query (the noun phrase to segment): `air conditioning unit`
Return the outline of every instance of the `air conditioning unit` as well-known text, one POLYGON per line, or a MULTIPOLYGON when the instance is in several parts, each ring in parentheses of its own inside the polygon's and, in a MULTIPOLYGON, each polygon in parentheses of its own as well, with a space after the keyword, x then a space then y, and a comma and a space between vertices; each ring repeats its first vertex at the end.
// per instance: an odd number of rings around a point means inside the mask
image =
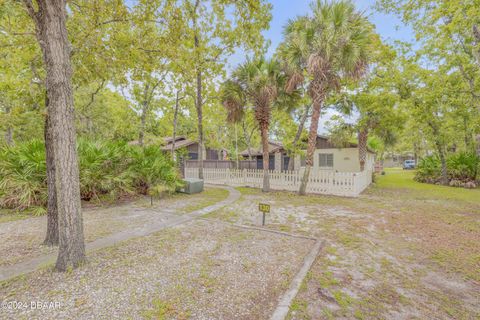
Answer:
POLYGON ((189 194, 201 193, 203 191, 204 187, 204 180, 200 179, 192 178, 187 178, 183 180, 185 184, 184 188, 179 191, 189 194))

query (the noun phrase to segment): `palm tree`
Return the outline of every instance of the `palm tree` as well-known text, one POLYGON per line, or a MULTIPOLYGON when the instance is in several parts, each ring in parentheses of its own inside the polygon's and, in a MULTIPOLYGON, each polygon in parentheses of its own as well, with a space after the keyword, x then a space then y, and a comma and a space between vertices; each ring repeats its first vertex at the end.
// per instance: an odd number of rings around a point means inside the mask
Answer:
POLYGON ((222 102, 228 113, 226 118, 230 122, 238 122, 244 117, 246 109, 253 104, 254 114, 260 130, 263 153, 263 191, 268 192, 270 188, 269 183, 269 154, 268 133, 271 117, 272 108, 277 105, 280 100, 280 96, 285 85, 286 78, 282 71, 279 63, 275 60, 267 60, 263 58, 253 60, 249 60, 235 70, 230 78, 223 84, 222 91, 222 102))
POLYGON ((368 64, 368 53, 373 33, 372 25, 368 21, 354 6, 350 1, 328 1, 318 0, 311 5, 312 15, 298 18, 289 22, 285 30, 285 40, 279 49, 279 53, 286 64, 289 75, 289 80, 287 84, 287 91, 293 90, 307 79, 308 85, 308 92, 312 102, 313 110, 308 139, 308 144, 306 158, 306 166, 299 193, 305 194, 308 180, 313 162, 319 120, 321 108, 325 100, 331 92, 339 91, 341 80, 361 78, 366 71, 368 64))

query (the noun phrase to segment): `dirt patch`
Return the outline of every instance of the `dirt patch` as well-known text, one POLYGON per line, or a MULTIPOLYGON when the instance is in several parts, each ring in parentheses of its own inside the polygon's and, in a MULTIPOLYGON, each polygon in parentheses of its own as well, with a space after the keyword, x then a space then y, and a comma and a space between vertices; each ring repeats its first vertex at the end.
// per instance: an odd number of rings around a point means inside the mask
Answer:
MULTIPOLYGON (((192 195, 176 194, 164 199, 155 199, 152 206, 149 197, 138 198, 133 201, 116 206, 90 206, 83 209, 83 214, 85 237, 87 243, 127 229, 137 228, 147 225, 153 220, 157 220, 166 215, 191 212, 194 204, 195 209, 202 208, 222 200, 228 196, 228 190, 213 188, 207 188, 204 193, 192 195)), ((11 265, 41 255, 56 252, 56 248, 50 248, 42 245, 46 232, 46 216, 0 223, 0 249, 2 253, 0 260, 0 267, 11 265)))
POLYGON ((257 202, 269 202, 273 208, 267 218, 267 228, 308 235, 327 240, 327 246, 323 256, 315 262, 292 306, 289 318, 294 319, 335 319, 342 318, 373 319, 406 319, 413 318, 458 319, 477 319, 480 315, 480 285, 477 280, 480 275, 480 231, 478 227, 478 215, 464 215, 464 211, 480 211, 467 202, 463 206, 445 205, 439 200, 434 201, 412 198, 407 201, 394 195, 369 193, 356 199, 324 196, 299 197, 290 193, 275 192, 267 194, 257 193, 247 190, 239 201, 210 215, 215 218, 239 223, 256 225, 260 223, 257 202))
POLYGON ((0 294, 8 301, 51 301, 60 303, 60 308, 46 311, 28 309, 22 310, 8 310, 2 315, 8 317, 36 319, 80 318, 185 319, 267 319, 276 305, 278 297, 287 287, 314 241, 258 231, 235 228, 221 223, 197 220, 193 222, 163 231, 150 236, 127 241, 117 246, 101 250, 90 256, 88 264, 77 270, 65 274, 53 273, 48 270, 38 271, 26 277, 3 283, 0 289, 0 294))

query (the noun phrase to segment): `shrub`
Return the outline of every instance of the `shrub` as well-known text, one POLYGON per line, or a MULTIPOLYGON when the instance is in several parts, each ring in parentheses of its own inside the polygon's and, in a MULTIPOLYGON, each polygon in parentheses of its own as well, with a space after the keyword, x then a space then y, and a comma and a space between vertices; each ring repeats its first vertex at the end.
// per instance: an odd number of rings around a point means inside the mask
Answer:
POLYGON ((472 152, 462 152, 450 155, 447 160, 447 168, 449 180, 459 180, 465 182, 471 181, 475 181, 477 177, 479 171, 480 163, 480 157, 472 152))
MULTIPOLYGON (((458 153, 452 154, 447 157, 447 174, 450 186, 463 186, 468 182, 474 182, 477 178, 480 171, 480 157, 474 153, 468 152, 462 152, 458 153)), ((433 183, 439 182, 441 179, 441 163, 439 157, 435 155, 431 155, 424 158, 419 162, 415 176, 415 180, 420 182, 433 183)))
POLYGON ((129 168, 129 147, 125 143, 105 142, 92 142, 85 140, 80 140, 78 144, 78 148, 80 167, 80 182, 81 196, 83 200, 99 199, 99 195, 117 195, 131 193, 133 192, 132 185, 133 178, 129 168))
POLYGON ((143 194, 147 194, 149 188, 154 186, 163 185, 170 191, 174 191, 179 183, 178 173, 174 163, 171 159, 170 156, 161 151, 158 146, 148 146, 144 148, 133 148, 130 155, 131 157, 130 170, 133 180, 133 185, 135 188, 137 193, 143 194))
POLYGON ((430 183, 435 183, 440 181, 441 175, 441 163, 439 157, 435 155, 432 155, 422 158, 418 164, 414 179, 419 182, 430 183))
POLYGON ((46 191, 46 177, 45 150, 43 142, 39 140, 34 140, 16 146, 4 147, 0 150, 0 207, 17 209, 22 210, 32 207, 44 206, 47 200, 46 191))
MULTIPOLYGON (((78 147, 80 174, 80 184, 81 198, 86 201, 99 199, 106 196, 116 199, 127 194, 148 194, 150 188, 158 188, 162 186, 169 191, 174 191, 179 184, 178 172, 169 156, 164 154, 157 145, 144 148, 137 146, 130 146, 122 142, 94 142, 86 140, 79 140, 78 147)), ((6 147, 0 150, 0 207, 22 210, 32 207, 40 208, 35 212, 42 212, 41 208, 45 206, 47 197, 45 155, 44 145, 42 141, 36 140, 10 147, 6 147)))

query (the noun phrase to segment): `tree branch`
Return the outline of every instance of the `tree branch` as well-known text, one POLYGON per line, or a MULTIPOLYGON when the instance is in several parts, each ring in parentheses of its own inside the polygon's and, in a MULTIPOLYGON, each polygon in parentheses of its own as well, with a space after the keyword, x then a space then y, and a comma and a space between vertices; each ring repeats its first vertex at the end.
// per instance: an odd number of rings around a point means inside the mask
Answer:
POLYGON ((95 97, 100 91, 104 86, 105 82, 105 81, 103 78, 100 84, 96 89, 95 91, 90 94, 90 101, 86 104, 83 107, 83 109, 90 107, 93 103, 95 99, 95 97))
POLYGON ((31 0, 22 0, 22 1, 25 5, 28 13, 31 18, 34 19, 35 22, 38 22, 38 15, 37 17, 38 12, 36 12, 32 2, 31 0))

